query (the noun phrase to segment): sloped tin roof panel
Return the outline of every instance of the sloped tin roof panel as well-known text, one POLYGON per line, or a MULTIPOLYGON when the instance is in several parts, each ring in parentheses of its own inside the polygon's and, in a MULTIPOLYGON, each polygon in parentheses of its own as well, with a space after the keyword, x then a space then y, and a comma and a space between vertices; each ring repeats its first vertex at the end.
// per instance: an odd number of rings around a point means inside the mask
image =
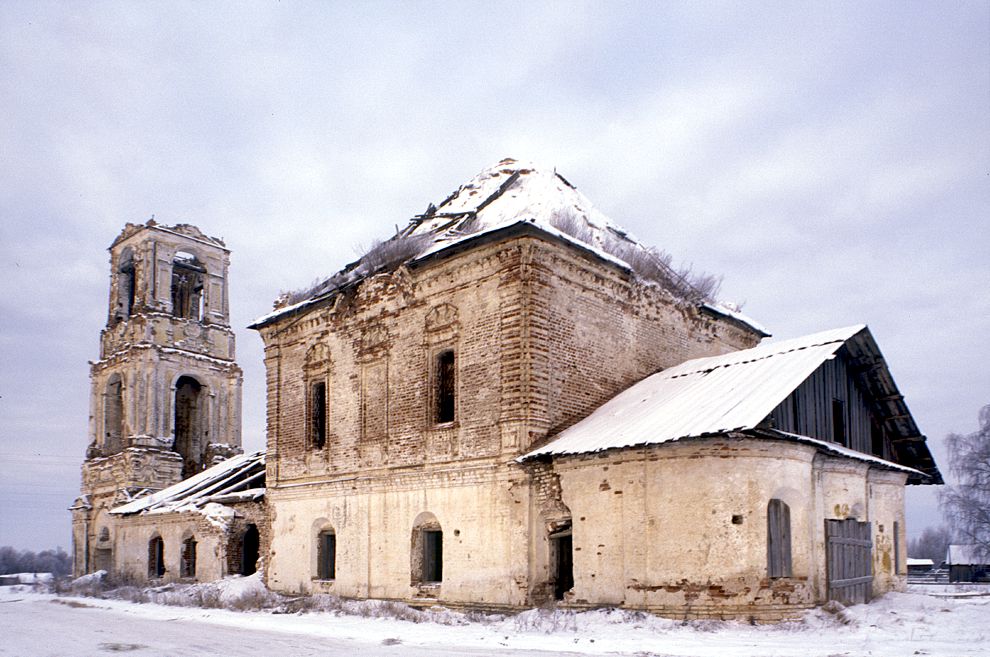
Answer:
POLYGON ((850 338, 866 328, 862 324, 789 340, 759 345, 754 348, 722 355, 691 360, 648 377, 611 399, 585 419, 566 429, 548 444, 525 455, 523 459, 540 456, 588 453, 611 449, 663 443, 680 439, 755 428, 784 399, 850 338))
POLYGON ((265 470, 265 451, 258 451, 232 457, 218 464, 180 482, 148 496, 142 497, 112 509, 111 514, 125 515, 158 509, 173 508, 190 504, 203 505, 237 492, 252 491, 252 497, 259 497, 263 495, 254 493, 258 490, 257 484, 262 480, 265 470))

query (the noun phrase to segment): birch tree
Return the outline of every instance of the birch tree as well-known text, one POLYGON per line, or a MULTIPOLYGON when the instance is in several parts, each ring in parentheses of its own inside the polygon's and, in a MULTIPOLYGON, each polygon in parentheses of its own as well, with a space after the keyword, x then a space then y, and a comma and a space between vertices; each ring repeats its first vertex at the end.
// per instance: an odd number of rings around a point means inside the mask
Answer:
POLYGON ((947 486, 941 495, 941 503, 946 516, 951 520, 955 536, 960 542, 974 545, 977 553, 985 559, 990 560, 990 404, 982 408, 979 414, 979 430, 969 434, 950 434, 946 440, 949 453, 950 470, 956 481, 955 485, 947 486))

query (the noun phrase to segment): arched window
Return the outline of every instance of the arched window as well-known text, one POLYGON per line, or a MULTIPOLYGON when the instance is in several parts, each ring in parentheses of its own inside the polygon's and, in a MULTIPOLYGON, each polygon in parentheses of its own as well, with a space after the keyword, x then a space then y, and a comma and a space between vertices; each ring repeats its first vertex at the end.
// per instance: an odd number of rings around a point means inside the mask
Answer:
POLYGON ((336 577, 336 537, 335 532, 332 527, 326 527, 317 533, 316 552, 317 569, 316 578, 322 580, 334 580, 336 577))
POLYGON ((330 355, 328 347, 322 343, 316 343, 307 353, 304 367, 307 393, 306 401, 307 427, 306 441, 310 448, 320 450, 325 447, 328 433, 329 416, 330 412, 328 386, 330 363, 330 355))
POLYGON ((164 542, 160 535, 155 535, 150 540, 148 546, 148 575, 149 579, 155 579, 163 577, 165 573, 164 552, 164 542))
POLYGON ((204 302, 203 293, 205 268, 194 255, 181 251, 176 253, 173 263, 172 280, 171 284, 172 314, 176 317, 201 321, 203 317, 203 308, 204 302))
POLYGON ((196 575, 196 553, 197 543, 194 536, 190 536, 182 541, 181 562, 181 572, 180 576, 184 578, 194 578, 196 575))
POLYGON ((120 452, 122 448, 123 428, 123 414, 122 381, 119 374, 113 374, 108 381, 104 402, 104 428, 103 455, 109 455, 120 452))
POLYGON ((202 460, 205 443, 202 435, 201 418, 204 411, 200 407, 203 402, 202 387, 194 377, 182 376, 176 381, 174 411, 174 443, 173 448, 183 459, 182 477, 186 478, 202 470, 202 460))
POLYGON ((136 294, 136 277, 132 250, 128 247, 123 250, 118 262, 117 295, 117 307, 114 313, 115 320, 122 320, 133 314, 136 294))
POLYGON ((790 513, 788 505, 779 499, 771 499, 767 508, 767 553, 768 577, 773 578, 792 577, 790 513))
POLYGON ((424 512, 417 517, 412 531, 411 550, 411 584, 416 585, 441 583, 443 578, 443 534, 441 525, 432 513, 424 512))

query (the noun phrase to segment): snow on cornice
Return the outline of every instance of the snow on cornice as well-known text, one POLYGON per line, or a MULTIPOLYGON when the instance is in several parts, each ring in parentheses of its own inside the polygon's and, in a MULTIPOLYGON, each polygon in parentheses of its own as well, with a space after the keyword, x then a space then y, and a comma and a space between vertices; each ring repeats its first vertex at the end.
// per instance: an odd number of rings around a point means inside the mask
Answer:
MULTIPOLYGON (((519 224, 527 224, 637 275, 641 282, 667 289, 679 303, 704 304, 707 293, 698 291, 694 284, 669 266, 669 257, 643 244, 604 215, 575 187, 554 169, 506 158, 480 173, 461 186, 437 206, 431 205, 388 241, 380 244, 381 252, 371 252, 331 277, 307 290, 282 297, 274 310, 254 320, 249 327, 259 329, 284 316, 294 315, 335 295, 337 291, 398 264, 419 261, 476 238, 519 224)), ((737 311, 718 304, 710 306, 710 310, 732 319, 759 333, 770 335, 760 325, 737 311)))

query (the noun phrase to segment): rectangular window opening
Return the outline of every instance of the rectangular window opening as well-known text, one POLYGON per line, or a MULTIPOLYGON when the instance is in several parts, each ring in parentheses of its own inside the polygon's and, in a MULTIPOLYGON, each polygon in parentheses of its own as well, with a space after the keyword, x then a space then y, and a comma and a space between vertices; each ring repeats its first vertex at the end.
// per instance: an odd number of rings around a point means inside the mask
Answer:
POLYGON ((427 583, 437 583, 442 581, 443 561, 443 532, 438 530, 424 530, 422 538, 423 540, 423 581, 427 583))
POLYGON ((874 420, 871 424, 871 449, 873 454, 882 458, 886 458, 884 446, 885 440, 884 431, 882 425, 874 420))
POLYGON ((315 449, 321 449, 325 446, 327 429, 327 387, 325 381, 316 381, 311 384, 310 391, 310 444, 315 449))
POLYGON ((446 350, 437 356, 436 366, 435 385, 436 410, 435 419, 436 423, 446 423, 453 422, 455 418, 456 394, 455 369, 455 355, 453 350, 446 350))
POLYGON ((833 399, 832 403, 833 441, 842 445, 848 446, 846 431, 845 414, 844 401, 837 399, 833 399))
POLYGON ((336 571, 335 555, 336 549, 336 538, 334 533, 324 532, 319 535, 318 548, 318 578, 322 580, 331 580, 335 579, 336 571))
POLYGON ((551 554, 551 567, 553 579, 554 600, 563 600, 566 593, 574 587, 573 562, 573 540, 569 527, 567 531, 557 532, 549 537, 551 554))

